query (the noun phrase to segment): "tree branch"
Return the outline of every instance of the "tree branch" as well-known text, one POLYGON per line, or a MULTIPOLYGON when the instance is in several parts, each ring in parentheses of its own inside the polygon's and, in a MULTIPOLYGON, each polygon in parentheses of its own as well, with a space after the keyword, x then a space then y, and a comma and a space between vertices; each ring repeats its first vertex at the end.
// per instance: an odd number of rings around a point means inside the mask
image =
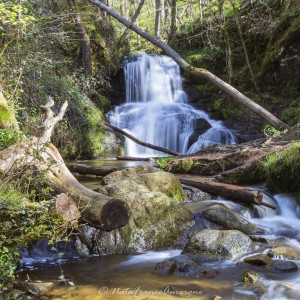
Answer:
POLYGON ((68 101, 65 101, 56 117, 55 115, 54 117, 54 111, 53 113, 52 108, 54 105, 54 101, 50 96, 46 105, 40 107, 42 113, 46 116, 44 121, 42 125, 41 125, 37 127, 44 130, 44 131, 39 141, 42 143, 45 143, 50 142, 51 136, 54 128, 57 123, 62 120, 68 105, 68 101))

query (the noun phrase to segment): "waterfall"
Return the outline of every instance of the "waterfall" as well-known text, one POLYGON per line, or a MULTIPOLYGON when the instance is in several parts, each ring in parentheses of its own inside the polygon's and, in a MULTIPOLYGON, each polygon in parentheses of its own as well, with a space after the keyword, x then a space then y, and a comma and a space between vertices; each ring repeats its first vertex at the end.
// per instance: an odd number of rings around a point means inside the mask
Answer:
MULTIPOLYGON (((207 113, 201 110, 197 110, 187 103, 188 98, 182 87, 182 79, 179 67, 174 60, 167 56, 157 55, 149 55, 144 53, 140 56, 135 57, 124 61, 124 67, 126 98, 125 104, 117 107, 107 115, 111 124, 124 130, 142 141, 163 147, 183 154, 196 152, 202 148, 215 144, 220 145, 236 143, 236 139, 233 133, 223 125, 223 122, 211 119, 207 113)), ((125 143, 125 154, 129 156, 139 157, 152 156, 159 156, 164 154, 157 151, 141 146, 126 138, 125 143)))

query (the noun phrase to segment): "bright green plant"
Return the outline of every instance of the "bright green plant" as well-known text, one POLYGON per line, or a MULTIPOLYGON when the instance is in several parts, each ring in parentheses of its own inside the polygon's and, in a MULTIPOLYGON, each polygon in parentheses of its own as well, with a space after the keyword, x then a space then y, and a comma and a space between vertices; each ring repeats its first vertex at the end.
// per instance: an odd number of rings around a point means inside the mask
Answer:
POLYGON ((283 135, 283 132, 282 132, 278 130, 272 126, 268 124, 263 128, 263 132, 266 137, 270 138, 275 137, 279 137, 283 135))
POLYGON ((162 169, 165 169, 169 161, 173 159, 173 156, 166 156, 164 157, 160 157, 156 159, 156 166, 162 169))

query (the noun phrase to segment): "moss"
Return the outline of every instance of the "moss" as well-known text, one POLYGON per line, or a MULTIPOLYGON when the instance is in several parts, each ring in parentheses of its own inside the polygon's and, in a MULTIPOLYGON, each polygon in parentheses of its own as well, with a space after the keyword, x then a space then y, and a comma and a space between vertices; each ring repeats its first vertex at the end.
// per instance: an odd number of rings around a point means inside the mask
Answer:
POLYGON ((292 192, 296 191, 300 191, 300 142, 296 142, 287 149, 286 150, 274 153, 268 156, 263 163, 263 167, 266 174, 267 180, 267 185, 271 190, 276 191, 288 191, 292 192))
POLYGON ((243 275, 243 281, 246 283, 254 284, 258 282, 259 278, 259 274, 257 272, 250 270, 246 271, 245 271, 243 275))

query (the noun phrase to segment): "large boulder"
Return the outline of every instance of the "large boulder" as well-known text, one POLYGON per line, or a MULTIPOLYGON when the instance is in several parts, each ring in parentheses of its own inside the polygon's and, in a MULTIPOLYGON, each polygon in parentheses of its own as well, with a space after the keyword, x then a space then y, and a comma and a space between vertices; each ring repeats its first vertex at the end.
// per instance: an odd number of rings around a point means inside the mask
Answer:
POLYGON ((194 223, 192 213, 180 204, 186 197, 178 180, 174 175, 155 168, 139 166, 139 167, 122 170, 112 173, 104 177, 103 181, 106 185, 101 189, 110 196, 125 201, 130 210, 131 214, 129 222, 126 226, 111 232, 104 232, 100 230, 95 230, 87 226, 82 229, 82 238, 89 243, 90 247, 99 252, 108 253, 135 253, 141 251, 152 249, 157 249, 176 245, 183 246, 187 239, 189 230, 194 223), (95 245, 92 248, 92 239, 95 245))
POLYGON ((205 229, 192 236, 191 238, 185 247, 183 253, 187 253, 202 256, 209 256, 221 259, 234 259, 241 255, 246 253, 250 247, 252 243, 250 238, 241 232, 236 230, 217 230, 205 229))
POLYGON ((261 234, 265 233, 264 229, 258 227, 249 222, 249 221, 233 210, 224 205, 220 204, 216 204, 205 209, 201 212, 202 217, 206 218, 208 220, 219 227, 218 229, 238 230, 246 234, 261 234))

